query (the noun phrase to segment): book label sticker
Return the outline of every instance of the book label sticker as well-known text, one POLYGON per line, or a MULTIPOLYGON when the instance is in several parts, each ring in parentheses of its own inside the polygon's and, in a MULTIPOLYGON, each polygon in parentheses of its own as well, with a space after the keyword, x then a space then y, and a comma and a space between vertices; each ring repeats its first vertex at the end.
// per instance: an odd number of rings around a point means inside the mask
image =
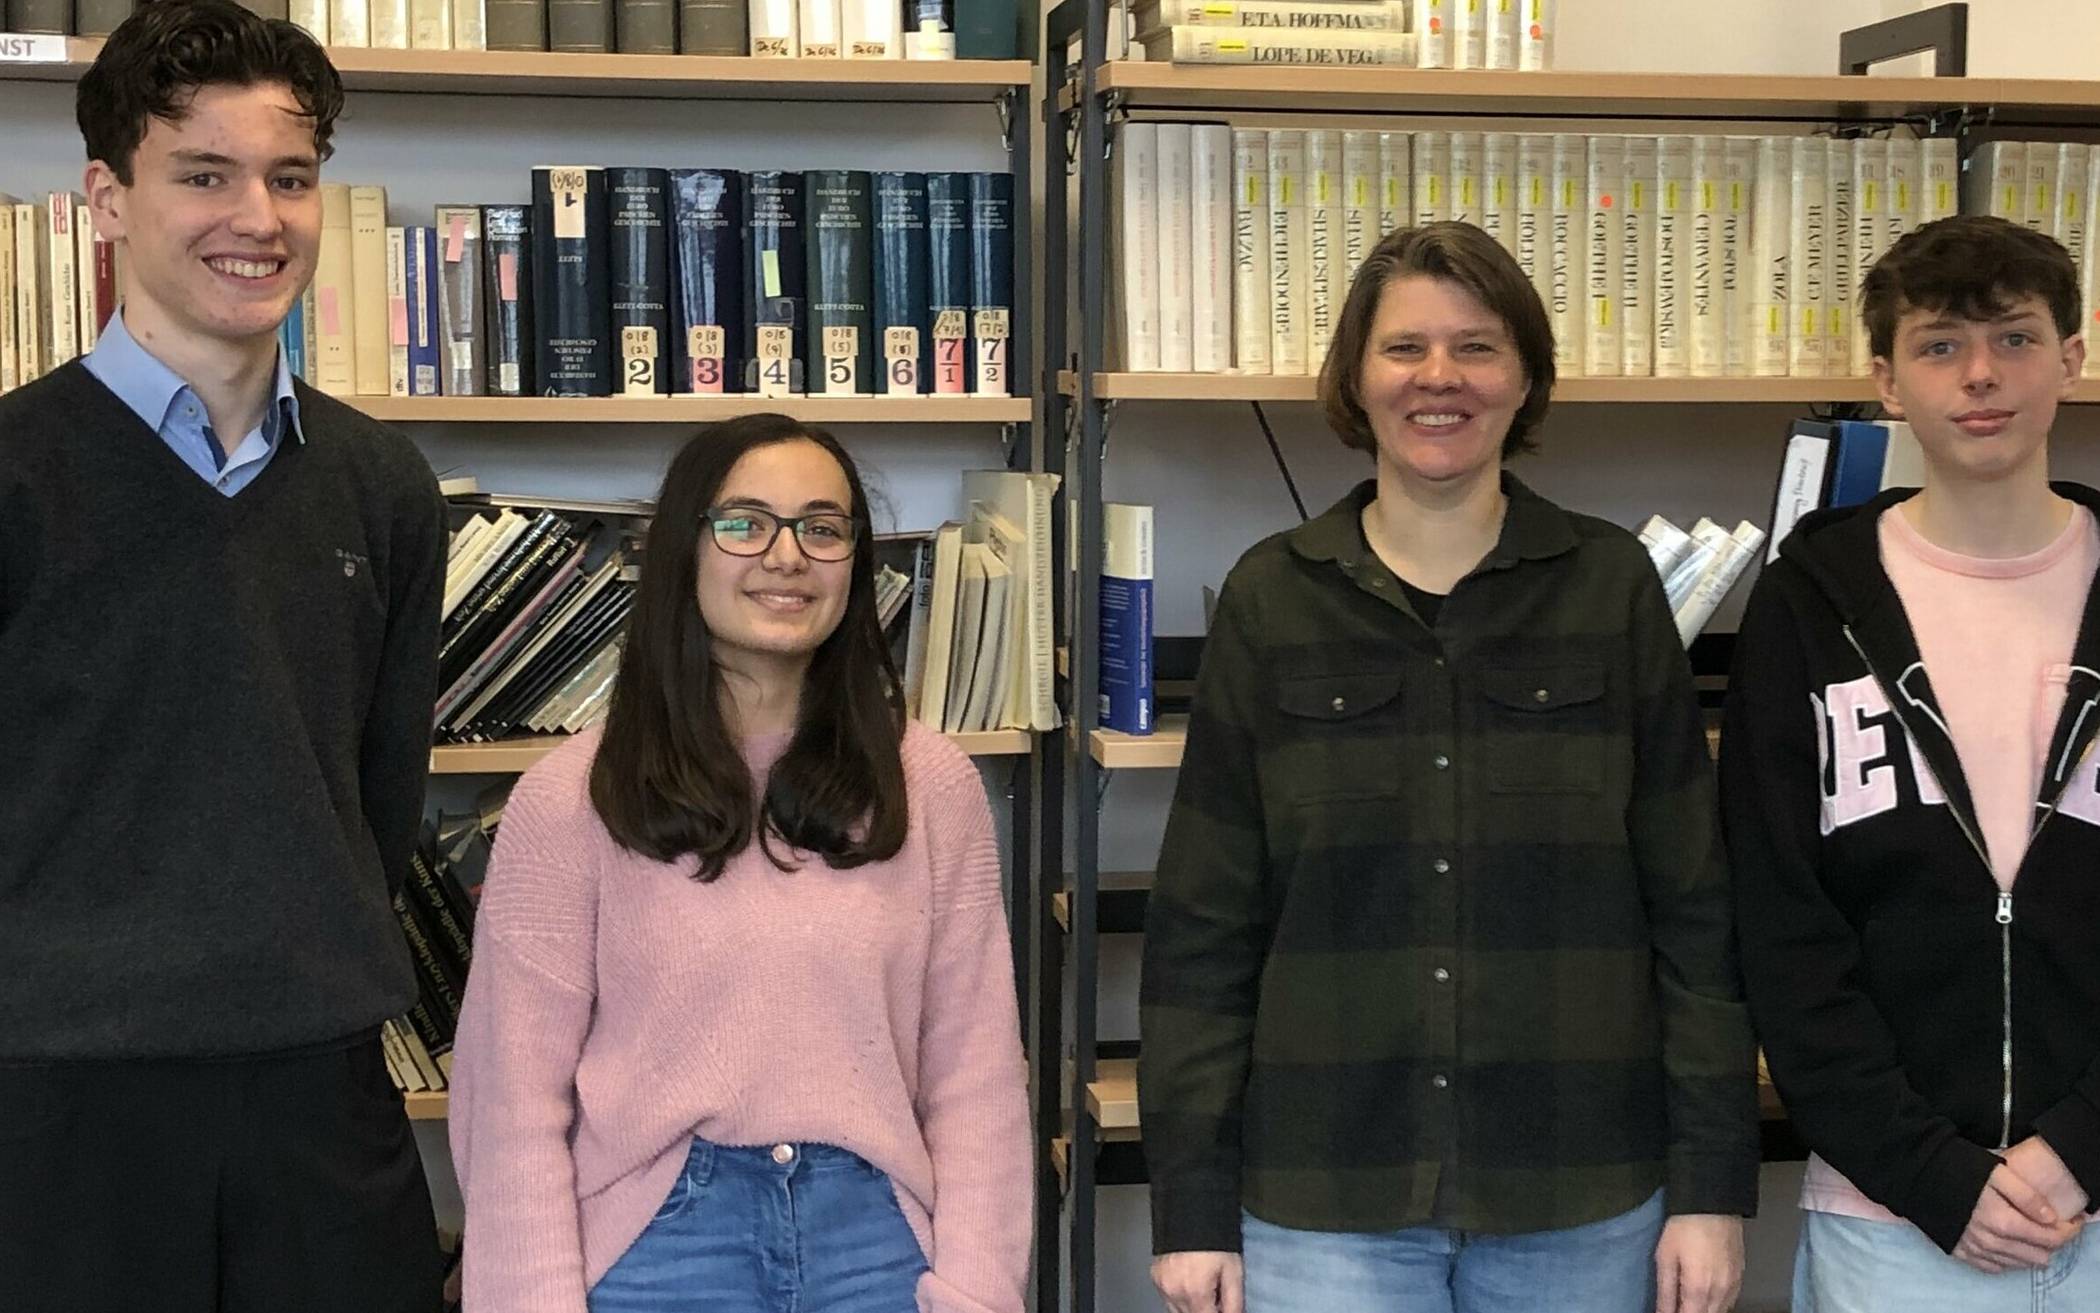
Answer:
POLYGON ((659 394, 656 370, 658 335, 655 327, 646 325, 631 325, 620 328, 622 396, 653 396, 659 394))
POLYGON ((974 318, 974 335, 977 341, 977 376, 973 391, 979 394, 1003 396, 1008 394, 1008 339, 1010 335, 1010 311, 1004 307, 976 311, 974 318))
POLYGON ((960 309, 945 309, 937 313, 934 326, 936 374, 934 392, 938 394, 959 395, 968 392, 968 380, 965 374, 968 313, 960 309))
POLYGON ((920 392, 919 363, 920 345, 919 332, 916 327, 886 327, 884 334, 885 369, 887 392, 893 395, 916 395, 920 392))
POLYGON ((557 168, 549 170, 549 187, 552 197, 554 236, 557 240, 580 240, 586 236, 586 222, 584 204, 587 188, 588 170, 581 168, 557 168))
POLYGON ((515 304, 518 300, 518 255, 510 250, 499 253, 497 264, 498 269, 499 297, 503 302, 515 304))
POLYGON ((62 35, 30 35, 0 34, 0 63, 65 63, 67 58, 66 37, 62 35))
POLYGON ((323 286, 316 289, 316 306, 322 334, 334 336, 342 333, 338 300, 338 289, 332 286, 323 286))
POLYGON ((687 329, 687 350, 690 371, 689 390, 697 394, 720 394, 725 391, 726 353, 726 333, 721 325, 692 325, 687 329))
POLYGON ((463 251, 469 217, 467 213, 460 211, 452 211, 447 216, 444 258, 446 263, 459 263, 463 258, 463 251))
POLYGON ((752 41, 752 55, 756 57, 775 58, 791 58, 790 38, 783 36, 753 36, 752 41))
POLYGON ((758 325, 757 333, 759 396, 778 397, 791 395, 793 347, 793 329, 791 325, 758 325))
POLYGON ((770 299, 782 296, 780 270, 780 251, 769 248, 761 251, 761 269, 763 294, 770 299))
POLYGON ((389 313, 390 317, 389 334, 390 345, 400 347, 409 346, 409 327, 408 304, 405 297, 389 297, 389 313))
POLYGON ((822 329, 822 344, 824 363, 824 391, 829 394, 851 395, 860 391, 857 373, 859 350, 859 335, 857 325, 832 325, 822 329))
POLYGON ((498 380, 499 390, 506 395, 517 395, 521 390, 521 375, 519 362, 501 362, 498 367, 498 380))

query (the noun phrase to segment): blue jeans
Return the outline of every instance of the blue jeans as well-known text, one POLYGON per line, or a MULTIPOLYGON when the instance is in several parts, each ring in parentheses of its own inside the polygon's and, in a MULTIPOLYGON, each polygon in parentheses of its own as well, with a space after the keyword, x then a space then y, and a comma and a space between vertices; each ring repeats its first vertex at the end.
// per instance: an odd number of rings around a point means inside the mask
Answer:
POLYGON ((1247 1313, 1534 1313, 1549 1307, 1556 1313, 1641 1313, 1655 1302, 1654 1253, 1665 1217, 1661 1192, 1629 1212, 1594 1223, 1544 1232, 1498 1235, 1421 1226, 1380 1233, 1331 1233, 1286 1229, 1243 1213, 1242 1235, 1247 1313))
POLYGON ((685 1166, 653 1220, 587 1296, 590 1313, 916 1313, 916 1285, 929 1266, 884 1174, 850 1151, 817 1143, 748 1148, 718 1146, 695 1138, 685 1166))
POLYGON ((2057 1252, 2043 1269, 2013 1269, 1996 1275, 1985 1274, 1944 1253, 1917 1228, 1905 1222, 1882 1222, 1811 1211, 1805 1212, 1796 1254, 1792 1307, 1795 1313, 2089 1313, 2100 1308, 2100 1239, 2088 1229, 2057 1252))

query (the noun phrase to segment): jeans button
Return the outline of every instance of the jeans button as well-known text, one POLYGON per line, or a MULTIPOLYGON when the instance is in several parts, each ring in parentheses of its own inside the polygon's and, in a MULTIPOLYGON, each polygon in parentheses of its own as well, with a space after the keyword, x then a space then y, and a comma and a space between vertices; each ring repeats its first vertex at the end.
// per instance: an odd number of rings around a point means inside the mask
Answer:
POLYGON ((772 1160, 777 1164, 786 1165, 794 1161, 795 1153, 793 1146, 784 1143, 775 1146, 771 1152, 772 1160))

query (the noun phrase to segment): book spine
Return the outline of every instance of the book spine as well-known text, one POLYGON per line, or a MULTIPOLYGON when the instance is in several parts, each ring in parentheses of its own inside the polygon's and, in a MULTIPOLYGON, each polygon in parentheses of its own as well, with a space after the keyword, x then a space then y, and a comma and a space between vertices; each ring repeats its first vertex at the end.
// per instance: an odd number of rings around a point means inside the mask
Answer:
MULTIPOLYGON (((2088 229, 2081 265, 2082 304, 2085 308, 2087 341, 2100 346, 2100 229, 2095 229, 2095 215, 2100 213, 2100 158, 2095 158, 2089 163, 2084 198, 2084 212, 2087 217, 2088 229)), ((2083 376, 2088 377, 2100 376, 2100 349, 2088 349, 2083 376)))
POLYGON ((1556 369, 1564 376, 1581 376, 1585 371, 1586 334, 1584 330, 1583 234, 1588 212, 1586 190, 1588 163, 1587 138, 1578 134, 1555 134, 1552 140, 1551 163, 1552 210, 1550 215, 1549 296, 1547 302, 1555 337, 1556 369))
POLYGON ((1156 204, 1160 369, 1171 372, 1188 372, 1193 368, 1192 279, 1191 231, 1192 125, 1187 123, 1160 123, 1157 127, 1154 193, 1156 204))
POLYGON ((1707 378, 1720 377, 1726 373, 1725 303, 1719 265, 1719 229, 1722 217, 1726 146, 1718 135, 1701 135, 1693 138, 1691 220, 1679 257, 1688 264, 1688 294, 1685 304, 1689 326, 1691 376, 1707 378))
POLYGON ((806 58, 843 58, 842 19, 840 0, 797 0, 797 26, 800 44, 800 56, 806 58))
POLYGON ((1452 67, 1452 59, 1449 21, 1451 0, 1413 0, 1411 29, 1417 38, 1416 53, 1416 67, 1424 69, 1446 69, 1452 67))
POLYGON ((72 229, 74 245, 75 272, 78 289, 78 311, 76 329, 80 354, 84 356, 92 351, 99 337, 103 308, 98 298, 98 289, 95 276, 95 235, 88 209, 84 203, 74 203, 72 229))
POLYGON ((48 193, 44 202, 44 249, 42 255, 48 319, 46 363, 47 372, 80 355, 77 246, 74 234, 75 206, 72 192, 48 193))
POLYGON ((1749 300, 1747 274, 1750 229, 1753 216, 1756 166, 1756 142, 1744 136, 1725 139, 1719 241, 1724 349, 1724 375, 1744 378, 1751 374, 1751 341, 1747 321, 1749 300))
POLYGON ((1783 377, 1789 374, 1793 268, 1791 239, 1792 183, 1790 139, 1779 137, 1758 138, 1749 278, 1751 373, 1758 377, 1783 377))
POLYGON ((1620 294, 1622 370, 1625 375, 1645 377, 1654 374, 1654 251, 1658 142, 1654 136, 1635 136, 1624 139, 1625 169, 1621 184, 1620 294))
POLYGON ((2030 229, 2047 234, 2053 233, 2057 200, 2057 169, 2058 147, 2051 142, 2029 143, 2026 149, 2026 180, 2021 221, 2030 229))
POLYGON ((533 371, 536 336, 532 296, 532 224, 530 207, 521 205, 482 206, 484 253, 482 300, 486 307, 486 394, 494 396, 537 396, 537 378, 533 371))
POLYGON ((1304 133, 1300 130, 1270 130, 1269 135, 1269 226, 1271 306, 1271 359, 1274 374, 1300 376, 1307 374, 1309 338, 1306 303, 1309 288, 1307 218, 1304 200, 1305 172, 1304 133))
POLYGON ((482 320, 483 250, 481 210, 473 205, 437 206, 434 215, 440 248, 438 281, 442 343, 442 394, 449 396, 478 396, 487 394, 487 358, 482 320))
POLYGON ((672 225, 671 256, 674 304, 672 391, 683 394, 719 394, 736 391, 743 380, 747 315, 744 300, 748 282, 743 261, 744 198, 741 174, 729 169, 680 169, 669 172, 672 225))
POLYGON ((931 391, 937 395, 965 395, 975 374, 975 363, 971 358, 970 322, 971 275, 970 258, 971 223, 968 174, 956 172, 927 173, 929 260, 928 299, 934 339, 934 372, 931 391))
POLYGON ((19 372, 19 350, 17 340, 17 312, 14 298, 17 279, 16 267, 14 206, 0 198, 0 393, 12 390, 23 381, 19 372))
POLYGON ((1960 167, 1957 141, 1952 138, 1928 138, 1918 142, 1921 183, 1917 200, 1919 207, 1919 222, 1930 222, 1955 215, 1959 210, 1959 185, 1960 167))
POLYGON ((409 345, 410 321, 406 243, 406 229, 390 225, 386 230, 386 274, 388 350, 388 396, 408 397, 410 384, 409 345))
POLYGON ((800 351, 807 334, 806 262, 804 255, 805 202, 804 179, 800 172, 760 171, 745 175, 744 267, 746 282, 744 302, 746 325, 740 350, 746 368, 743 391, 770 396, 794 395, 807 390, 800 351))
MULTIPOLYGON (((1867 276, 1886 248, 1888 202, 1886 196, 1889 153, 1887 139, 1869 137, 1854 142, 1852 202, 1852 245, 1856 284, 1863 291, 1867 276)), ((1856 315, 1849 350, 1853 372, 1864 374, 1871 371, 1872 355, 1863 319, 1856 315)))
POLYGON ((1155 727, 1153 711, 1153 514, 1150 506, 1111 504, 1104 506, 1103 573, 1100 582, 1100 724, 1109 729, 1137 735, 1151 734, 1155 727))
POLYGON ((615 50, 613 0, 547 0, 547 25, 548 47, 551 51, 571 53, 608 53, 615 50))
POLYGON ((1267 209, 1268 169, 1267 131, 1261 129, 1232 129, 1233 157, 1233 284, 1232 315, 1234 368, 1241 373, 1266 374, 1271 373, 1271 322, 1267 209))
POLYGON ((45 372, 40 325, 43 318, 38 256, 42 222, 40 208, 33 203, 17 203, 14 207, 15 251, 15 284, 14 313, 17 325, 18 383, 27 385, 45 372))
POLYGON ((1552 194, 1552 136, 1544 134, 1522 134, 1519 138, 1519 191, 1517 257, 1520 266, 1531 279, 1541 301, 1550 304, 1550 269, 1552 194))
POLYGON ((484 0, 450 0, 451 49, 481 51, 486 49, 487 41, 484 0))
POLYGON ((367 0, 370 44, 372 48, 397 50, 410 48, 411 32, 410 0, 367 0))
POLYGON ((609 255, 606 183, 603 169, 593 166, 541 166, 533 169, 532 264, 535 325, 534 372, 540 396, 605 396, 613 394, 613 348, 610 326, 609 255))
MULTIPOLYGON (((1191 215, 1192 289, 1192 368, 1199 373, 1223 373, 1232 367, 1234 338, 1232 304, 1234 274, 1233 177, 1232 129, 1223 124, 1205 124, 1195 127, 1192 144, 1191 215)), ((1371 157, 1375 173, 1375 140, 1371 157)))
POLYGON ((1453 25, 1450 43, 1452 66, 1457 69, 1479 69, 1487 67, 1487 39, 1490 20, 1484 0, 1449 0, 1453 25))
POLYGON ((1620 304, 1624 235, 1620 212, 1624 202, 1622 192, 1626 170, 1625 138, 1599 135, 1588 139, 1586 191, 1585 326, 1584 361, 1587 374, 1594 376, 1617 376, 1625 372, 1622 311, 1620 304))
MULTIPOLYGON (((1483 133, 1458 131, 1449 134, 1449 161, 1444 192, 1448 199, 1449 219, 1478 226, 1481 219, 1483 133)), ((1468 0, 1454 0, 1462 5, 1468 0)))
POLYGON ((387 291, 387 209, 385 188, 373 186, 352 186, 350 190, 351 245, 349 270, 354 308, 351 324, 355 334, 353 346, 357 395, 389 395, 389 313, 387 291))
POLYGON ((615 15, 615 47, 620 53, 678 54, 677 0, 617 0, 615 15))
POLYGON ((1412 180, 1411 192, 1413 207, 1412 227, 1448 220, 1451 215, 1448 186, 1451 169, 1451 133, 1431 130, 1412 134, 1412 180))
POLYGON ((750 54, 749 10, 746 0, 681 0, 679 16, 680 53, 742 56, 750 54))
MULTIPOLYGON (((904 59, 904 30, 903 7, 892 0, 843 0, 846 50, 847 59, 904 59)), ((957 52, 962 59, 1016 59, 1015 43, 1020 35, 1020 13, 1016 10, 1005 14, 1013 30, 1003 37, 1004 53, 993 53, 988 49, 972 54, 957 52)), ((1001 43, 1002 38, 987 29, 996 25, 1000 19, 988 12, 994 6, 987 3, 976 7, 981 13, 981 23, 973 21, 969 41, 989 46, 1001 43)), ((958 32, 956 39, 960 44, 965 38, 958 32)))
POLYGON ((1518 45, 1518 68, 1523 71, 1546 71, 1553 68, 1557 25, 1558 0, 1520 0, 1522 10, 1518 45))
MULTIPOLYGON (((106 37, 133 12, 133 0, 78 0, 75 9, 76 34, 83 37, 106 37)), ((36 30, 9 23, 8 30, 16 32, 28 32, 36 30)), ((325 36, 325 19, 321 29, 325 36)))
POLYGON ((454 48, 453 31, 453 0, 409 0, 409 46, 414 49, 445 50, 454 48))
POLYGON ((1006 396, 1012 393, 1010 346, 1013 315, 1013 268, 1014 182, 1011 174, 1000 172, 971 173, 971 322, 972 392, 979 395, 1006 396))
POLYGON ((1381 237, 1411 224, 1413 212, 1413 142, 1408 132, 1379 132, 1380 203, 1379 230, 1381 237))
MULTIPOLYGON (((1514 256, 1518 218, 1518 139, 1516 134, 1504 132, 1483 133, 1480 223, 1484 230, 1514 256)), ((1513 4, 1515 0, 1493 0, 1494 3, 1513 4)))
POLYGON ((315 274, 312 283, 315 298, 316 350, 313 366, 315 387, 336 397, 356 394, 354 299, 352 277, 351 189, 347 185, 323 183, 321 187, 322 227, 315 274))
POLYGON ((1489 24, 1486 40, 1486 68, 1497 70, 1514 70, 1518 68, 1521 25, 1520 0, 1488 0, 1489 24))
POLYGON ((800 56, 798 13, 798 0, 748 0, 749 56, 769 58, 795 58, 800 56))
POLYGON ((1380 187, 1378 134, 1370 131, 1344 131, 1342 135, 1342 272, 1340 281, 1345 291, 1384 231, 1380 226, 1380 187))
POLYGON ((1824 374, 1825 357, 1824 313, 1829 289, 1828 142, 1819 138, 1795 138, 1790 141, 1792 203, 1789 244, 1793 267, 1789 356, 1789 374, 1812 378, 1824 374))
POLYGON ((1113 185, 1115 262, 1123 369, 1135 372, 1150 372, 1162 369, 1159 222, 1159 143, 1161 124, 1126 121, 1118 131, 1113 185))
POLYGON ((876 392, 872 279, 873 227, 869 175, 861 171, 813 170, 804 174, 809 231, 806 248, 810 327, 805 346, 805 372, 811 391, 834 395, 864 395, 876 392))
POLYGON ((1689 136, 1666 136, 1659 139, 1657 183, 1655 305, 1655 375, 1662 377, 1688 377, 1691 371, 1689 307, 1690 279, 1688 245, 1693 209, 1693 142, 1689 136))
POLYGON ((486 48, 491 51, 545 51, 548 47, 548 23, 547 0, 485 0, 486 48))
POLYGON ((929 241, 925 174, 909 172, 880 172, 872 175, 874 222, 874 328, 882 343, 884 379, 881 390, 892 395, 918 395, 926 391, 933 377, 932 342, 928 284, 929 241))
POLYGON ((1771 521, 1767 562, 1777 558, 1781 544, 1801 517, 1819 508, 1822 502, 1831 439, 1819 432, 1805 432, 1797 425, 1786 446, 1771 521))
POLYGON ((1852 139, 1838 138, 1827 142, 1826 189, 1829 208, 1826 263, 1829 274, 1824 317, 1824 375, 1849 378, 1855 371, 1851 357, 1852 335, 1852 309, 1856 287, 1852 244, 1854 152, 1852 139))
POLYGON ((73 7, 72 0, 5 0, 5 29, 12 33, 33 34, 66 35, 72 32, 73 7))
POLYGON ((432 226, 420 225, 406 228, 406 275, 409 319, 408 366, 408 396, 441 396, 442 344, 439 312, 437 230, 432 226))
POLYGON ((1158 0, 1154 3, 1134 5, 1138 30, 1145 32, 1172 26, 1208 26, 1304 29, 1340 29, 1403 32, 1407 30, 1407 6, 1404 0, 1181 0, 1158 0))
POLYGON ((1978 147, 1969 162, 1961 207, 1964 211, 2004 218, 2016 223, 2025 222, 2026 143, 2004 140, 1987 142, 1978 147))
POLYGON ((610 168, 605 171, 609 236, 610 330, 616 353, 616 392, 626 396, 656 396, 669 394, 671 375, 668 175, 665 170, 654 168, 610 168))
POLYGON ((2090 168, 2090 148, 2086 143, 2067 142, 2059 144, 2056 176, 2058 197, 2052 234, 2065 248, 2075 265, 2082 263, 2085 246, 2087 216, 2084 206, 2090 168))
POLYGON ((1893 246, 1895 242, 1922 222, 1923 206, 1921 197, 1924 175, 1921 141, 1914 138, 1893 136, 1887 139, 1887 180, 1884 195, 1886 208, 1884 216, 1887 246, 1893 246))
POLYGON ((358 48, 371 46, 371 9, 369 0, 329 0, 329 46, 358 48))
POLYGON ((1306 163, 1307 371, 1316 375, 1322 367, 1333 338, 1335 322, 1348 286, 1339 275, 1344 253, 1342 247, 1342 135, 1336 131, 1312 130, 1305 132, 1306 163))
MULTIPOLYGON (((329 12, 328 0, 290 0, 287 9, 287 19, 313 37, 316 42, 324 46, 330 43, 329 12)), ((129 0, 123 0, 127 17, 130 7, 129 0)))

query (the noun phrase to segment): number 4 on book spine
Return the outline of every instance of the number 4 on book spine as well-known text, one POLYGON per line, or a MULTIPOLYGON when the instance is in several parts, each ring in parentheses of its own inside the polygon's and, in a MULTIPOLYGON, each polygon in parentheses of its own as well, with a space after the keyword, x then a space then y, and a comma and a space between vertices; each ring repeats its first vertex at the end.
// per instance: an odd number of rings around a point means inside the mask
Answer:
POLYGON ((791 395, 792 370, 790 365, 794 355, 793 326, 785 324, 760 324, 757 329, 759 396, 778 397, 791 395))
POLYGON ((960 309, 947 309, 937 313, 934 329, 936 383, 935 394, 958 395, 967 394, 969 381, 966 376, 968 311, 960 309))

